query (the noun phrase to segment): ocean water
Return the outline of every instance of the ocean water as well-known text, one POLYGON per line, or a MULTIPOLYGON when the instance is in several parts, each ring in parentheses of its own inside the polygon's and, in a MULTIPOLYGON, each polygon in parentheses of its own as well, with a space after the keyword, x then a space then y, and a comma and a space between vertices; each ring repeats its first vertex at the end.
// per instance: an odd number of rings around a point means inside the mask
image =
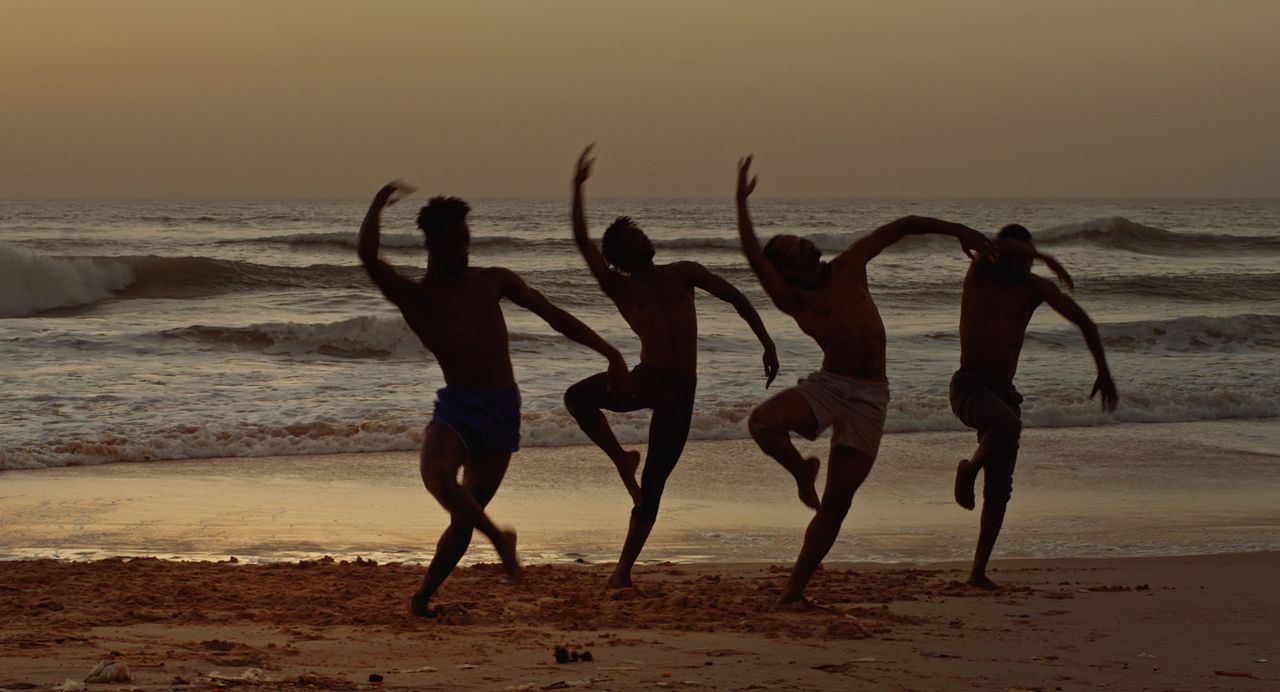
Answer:
MULTIPOLYGON (((442 378, 432 359, 368 280, 355 257, 356 235, 367 201, 300 202, 0 202, 0 471, 126 461, 409 450, 416 448, 442 378)), ((1025 420, 1032 429, 1280 417, 1280 201, 759 201, 752 211, 761 237, 783 232, 806 235, 832 256, 861 235, 904 214, 925 214, 958 221, 992 234, 1005 223, 1022 222, 1076 277, 1076 298, 1099 325, 1122 400, 1118 413, 1105 417, 1087 397, 1095 374, 1079 331, 1044 306, 1033 320, 1016 383, 1026 396, 1025 420)), ((887 427, 895 432, 963 430, 946 405, 946 384, 958 361, 958 290, 968 261, 951 238, 910 238, 874 260, 869 279, 888 331, 888 370, 893 396, 887 427)), ((567 201, 472 201, 473 266, 507 266, 615 344, 634 365, 639 343, 595 284, 570 239, 567 201)), ((778 345, 784 386, 819 366, 819 349, 765 299, 738 248, 731 200, 589 200, 588 214, 595 238, 615 215, 630 214, 657 242, 657 261, 697 260, 739 287, 757 306, 778 345)), ((744 439, 746 415, 766 396, 758 343, 731 307, 703 294, 700 298, 700 380, 692 438, 744 439)), ((600 356, 567 340, 517 306, 505 306, 516 372, 524 399, 524 445, 540 447, 587 443, 560 403, 565 387, 605 367, 600 356)), ((411 276, 426 265, 412 198, 385 213, 383 256, 411 276)), ((645 414, 612 416, 624 443, 644 441, 645 414)), ((1253 442, 1264 455, 1280 453, 1270 438, 1253 442)))

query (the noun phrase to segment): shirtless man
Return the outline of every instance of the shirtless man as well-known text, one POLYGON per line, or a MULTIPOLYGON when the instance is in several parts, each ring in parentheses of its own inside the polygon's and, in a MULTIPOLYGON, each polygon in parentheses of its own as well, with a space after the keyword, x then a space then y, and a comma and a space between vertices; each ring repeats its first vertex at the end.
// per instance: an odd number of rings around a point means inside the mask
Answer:
POLYGON ((778 606, 811 608, 803 590, 835 541, 854 494, 873 466, 881 439, 889 397, 885 366, 885 328, 868 288, 866 267, 881 251, 909 234, 944 234, 956 237, 967 252, 988 252, 990 243, 981 233, 962 225, 924 217, 906 217, 881 227, 857 241, 829 263, 820 261, 821 252, 808 240, 791 235, 774 236, 761 250, 748 213, 747 200, 757 183, 749 174, 750 157, 739 162, 737 197, 739 229, 743 251, 766 292, 781 311, 793 317, 802 331, 814 338, 824 353, 822 369, 799 381, 797 386, 775 395, 752 412, 748 430, 760 448, 793 475, 802 502, 818 511, 805 532, 804 544, 778 606), (828 427, 834 428, 829 454, 826 484, 820 501, 815 486, 820 463, 817 458, 803 458, 790 440, 791 431, 811 440, 828 427))
POLYGON ((763 345, 766 388, 773 380, 779 368, 775 347, 754 307, 736 288, 698 263, 687 261, 655 266, 653 244, 628 217, 620 217, 603 233, 603 254, 587 235, 582 189, 591 172, 590 146, 579 157, 575 173, 572 218, 574 239, 603 292, 612 300, 641 342, 640 363, 632 373, 633 392, 608 391, 604 372, 575 383, 565 394, 565 404, 582 429, 613 461, 634 503, 624 548, 608 584, 613 587, 631 586, 631 570, 654 525, 664 487, 684 448, 690 427, 696 383, 697 327, 693 290, 699 288, 733 305, 763 345), (640 484, 635 479, 640 454, 622 449, 601 410, 631 411, 652 408, 647 454, 640 484))
POLYGON ((442 368, 446 386, 438 391, 433 417, 425 429, 419 469, 426 488, 450 514, 450 526, 443 532, 422 584, 409 603, 412 614, 430 617, 438 613, 428 602, 466 551, 474 529, 478 529, 493 543, 510 577, 520 578, 515 531, 497 528, 483 509, 495 494, 519 442, 520 396, 514 380, 508 347, 508 333, 499 302, 505 298, 537 314, 556 330, 608 358, 610 387, 625 388, 628 370, 621 354, 580 321, 553 305, 509 269, 468 267, 469 230, 465 218, 470 208, 462 199, 435 197, 418 214, 418 225, 424 233, 428 260, 426 273, 419 282, 403 277, 379 257, 380 215, 398 189, 395 182, 377 192, 359 232, 358 255, 373 281, 398 310, 442 368), (464 471, 461 484, 456 480, 459 468, 464 471))
POLYGON ((1029 272, 1034 259, 1044 261, 1069 288, 1071 279, 1052 258, 1035 252, 1029 231, 1018 224, 1002 228, 997 239, 998 259, 974 258, 964 280, 960 322, 961 366, 950 381, 951 408, 961 421, 977 431, 979 445, 971 459, 959 462, 954 489, 956 502, 969 511, 975 507, 974 486, 978 471, 984 470, 984 498, 979 535, 969 583, 984 590, 997 587, 986 575, 987 563, 1000 532, 1010 496, 1021 428, 1020 407, 1023 398, 1012 385, 1027 326, 1035 310, 1044 302, 1079 327, 1094 358, 1098 373, 1090 398, 1100 393, 1103 410, 1114 411, 1119 397, 1110 374, 1096 326, 1077 304, 1051 282, 1029 272))

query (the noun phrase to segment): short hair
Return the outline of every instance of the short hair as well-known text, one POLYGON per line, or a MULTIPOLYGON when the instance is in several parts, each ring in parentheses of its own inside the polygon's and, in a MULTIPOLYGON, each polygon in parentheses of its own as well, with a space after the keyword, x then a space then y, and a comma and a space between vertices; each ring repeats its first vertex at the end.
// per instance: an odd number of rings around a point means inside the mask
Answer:
POLYGON ((762 250, 762 255, 776 267, 778 266, 779 258, 777 254, 776 243, 784 235, 780 234, 772 237, 767 241, 762 250))
POLYGON ((641 230, 629 216, 619 216, 614 221, 605 231, 602 237, 602 253, 609 264, 620 269, 625 269, 620 261, 618 244, 620 240, 620 234, 624 231, 629 229, 639 231, 641 230))
POLYGON ((435 196, 429 199, 428 204, 420 209, 417 219, 417 226, 429 237, 432 232, 444 226, 464 221, 470 210, 469 204, 460 198, 454 197, 435 196))
POLYGON ((1010 224, 1003 227, 998 234, 998 238, 1009 238, 1031 244, 1032 240, 1030 232, 1023 226, 1019 224, 1010 224))

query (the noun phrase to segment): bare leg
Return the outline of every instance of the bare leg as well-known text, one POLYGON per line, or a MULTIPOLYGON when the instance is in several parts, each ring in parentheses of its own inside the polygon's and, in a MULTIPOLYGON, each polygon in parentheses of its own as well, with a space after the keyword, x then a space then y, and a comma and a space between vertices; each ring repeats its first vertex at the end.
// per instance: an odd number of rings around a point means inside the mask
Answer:
POLYGON ((785 606, 804 602, 804 589, 836 540, 843 521, 850 507, 854 494, 866 478, 874 463, 875 457, 849 447, 833 445, 829 458, 827 479, 820 507, 808 526, 803 546, 783 594, 779 597, 777 605, 785 606))
POLYGON ((413 614, 428 616, 435 614, 428 606, 429 600, 455 567, 469 545, 474 529, 479 528, 493 543, 510 577, 519 579, 520 569, 516 555, 516 535, 514 531, 498 529, 484 512, 484 508, 492 498, 508 466, 510 453, 472 459, 453 431, 446 426, 430 423, 425 433, 420 468, 424 483, 432 494, 451 515, 451 523, 442 534, 422 585, 410 602, 413 614), (456 475, 459 467, 464 467, 464 482, 457 484, 456 475))
POLYGON ((601 409, 618 410, 634 410, 641 407, 607 391, 607 377, 603 372, 572 385, 565 393, 565 404, 584 433, 605 452, 614 464, 635 506, 641 503, 641 489, 635 478, 640 461, 639 451, 625 450, 618 441, 601 409))
POLYGON ((980 531, 971 572, 968 583, 976 587, 988 590, 998 589, 997 585, 986 576, 985 572, 989 559, 1001 530, 1007 506, 1007 501, 999 501, 985 500, 981 514, 980 523, 980 531))
POLYGON ((750 434, 762 451, 782 465, 795 479, 799 497, 804 504, 814 509, 819 509, 819 499, 816 489, 816 480, 820 465, 819 460, 815 457, 804 458, 791 442, 790 433, 796 432, 810 439, 816 438, 817 422, 808 404, 801 395, 793 390, 786 390, 764 402, 752 412, 749 422, 750 434))
POLYGON ((693 392, 681 393, 675 402, 655 407, 650 426, 648 451, 642 478, 642 501, 633 509, 626 539, 618 562, 608 582, 610 587, 617 588, 631 586, 631 571, 655 523, 659 505, 668 478, 678 461, 687 440, 691 421, 693 392))
MULTIPOLYGON (((974 586, 985 589, 998 588, 985 574, 986 567, 1001 530, 1012 489, 1012 479, 1018 452, 1021 426, 1014 409, 1011 415, 1006 415, 989 424, 981 435, 979 448, 968 465, 984 471, 984 499, 980 519, 980 529, 969 581, 974 586)), ((972 481, 970 481, 970 501, 972 506, 972 481)))

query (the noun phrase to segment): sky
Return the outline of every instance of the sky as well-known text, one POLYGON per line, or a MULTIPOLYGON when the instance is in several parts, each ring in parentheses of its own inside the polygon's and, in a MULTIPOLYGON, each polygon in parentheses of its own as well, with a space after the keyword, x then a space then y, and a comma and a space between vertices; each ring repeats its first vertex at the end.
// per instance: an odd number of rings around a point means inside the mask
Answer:
POLYGON ((597 166, 588 193, 600 197, 712 198, 732 194, 736 159, 753 152, 764 198, 1278 198, 1280 182, 1280 3, 1272 0, 953 0, 760 2, 752 0, 365 2, 318 0, 0 0, 0 199, 361 199, 390 179, 404 179, 427 191, 481 198, 567 198, 573 163, 582 146, 596 142, 597 166))

